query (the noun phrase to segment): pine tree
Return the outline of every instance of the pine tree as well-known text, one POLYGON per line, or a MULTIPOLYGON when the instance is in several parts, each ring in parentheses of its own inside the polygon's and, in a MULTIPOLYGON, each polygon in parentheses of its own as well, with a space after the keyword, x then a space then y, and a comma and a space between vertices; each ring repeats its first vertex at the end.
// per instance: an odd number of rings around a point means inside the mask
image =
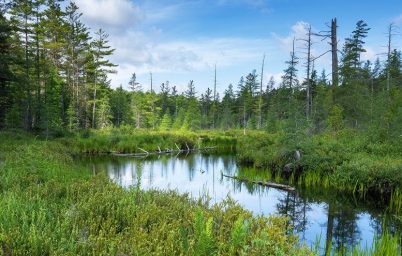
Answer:
POLYGON ((297 57, 295 53, 295 38, 293 41, 293 49, 291 53, 290 54, 290 58, 289 60, 285 62, 288 66, 287 67, 284 71, 284 75, 282 76, 283 82, 283 86, 290 89, 290 90, 292 94, 297 86, 298 88, 299 83, 297 77, 297 73, 298 71, 296 66, 297 66, 299 62, 297 57))
POLYGON ((79 121, 80 127, 84 127, 85 121, 85 115, 87 91, 87 87, 85 82, 86 72, 86 63, 88 59, 89 45, 91 37, 90 38, 88 28, 82 23, 80 19, 82 15, 79 11, 78 7, 75 3, 71 2, 66 8, 66 25, 68 29, 66 39, 67 48, 66 53, 66 60, 65 65, 66 79, 69 89, 70 106, 76 106, 70 111, 74 111, 77 120, 79 121))
POLYGON ((366 23, 362 20, 359 20, 356 25, 356 29, 352 33, 351 38, 346 38, 343 50, 342 62, 340 71, 342 76, 342 81, 344 85, 349 83, 353 80, 360 76, 359 72, 361 65, 361 53, 366 52, 364 48, 365 41, 364 43, 363 39, 367 37, 367 34, 370 29, 366 23))
POLYGON ((8 111, 7 110, 11 108, 12 103, 11 94, 13 89, 10 84, 10 82, 12 79, 12 73, 10 69, 12 63, 11 42, 11 37, 12 29, 8 20, 4 16, 4 12, 7 10, 0 10, 0 128, 4 127, 5 120, 5 116, 8 111))
POLYGON ((166 112, 163 117, 161 123, 159 127, 159 130, 164 131, 170 130, 172 123, 171 117, 169 113, 170 112, 166 112))
POLYGON ((225 91, 224 94, 222 101, 222 123, 221 125, 223 129, 228 129, 234 127, 235 123, 233 116, 235 112, 235 109, 233 109, 235 105, 235 95, 232 84, 231 83, 225 91))
POLYGON ((96 37, 95 41, 91 42, 92 67, 91 71, 92 75, 91 83, 92 87, 92 121, 92 128, 96 128, 96 107, 98 99, 98 90, 105 86, 105 84, 101 82, 106 80, 105 78, 107 74, 115 72, 113 68, 117 66, 113 64, 105 57, 112 55, 115 50, 111 48, 108 44, 109 43, 107 39, 109 36, 106 32, 100 29, 95 33, 96 37))
POLYGON ((103 129, 106 128, 111 125, 111 121, 112 117, 110 105, 108 96, 104 96, 99 100, 99 104, 97 113, 98 127, 99 129, 103 129))
POLYGON ((390 87, 400 86, 401 88, 402 84, 402 55, 401 51, 394 49, 391 54, 390 57, 389 66, 386 67, 387 70, 389 70, 390 87))
POLYGON ((186 92, 185 90, 185 95, 187 99, 192 99, 196 97, 196 92, 194 82, 195 81, 191 80, 190 81, 188 84, 186 92))
POLYGON ((18 83, 23 89, 24 94, 21 98, 23 107, 24 119, 24 126, 26 130, 31 130, 33 125, 33 105, 32 92, 33 88, 31 78, 33 44, 32 38, 33 34, 32 32, 34 13, 34 1, 30 0, 16 0, 9 13, 11 16, 11 25, 14 29, 16 33, 14 37, 14 42, 21 51, 17 53, 23 62, 21 62, 19 67, 21 72, 18 79, 18 83))
POLYGON ((122 125, 122 124, 126 124, 130 122, 130 115, 129 96, 127 92, 122 88, 122 84, 120 86, 111 92, 109 98, 110 96, 110 104, 112 119, 113 124, 118 127, 122 125))

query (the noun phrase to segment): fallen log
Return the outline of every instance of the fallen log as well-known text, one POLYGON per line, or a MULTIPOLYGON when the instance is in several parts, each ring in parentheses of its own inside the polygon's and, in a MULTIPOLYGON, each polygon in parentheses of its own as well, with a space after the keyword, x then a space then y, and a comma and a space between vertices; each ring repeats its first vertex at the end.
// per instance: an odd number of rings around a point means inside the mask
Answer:
POLYGON ((295 191, 295 188, 291 186, 283 184, 276 183, 270 182, 258 181, 254 181, 243 178, 240 178, 236 176, 231 176, 223 174, 221 175, 224 177, 225 177, 242 181, 255 184, 261 185, 278 189, 288 191, 295 191))
POLYGON ((152 155, 159 155, 176 153, 180 154, 181 153, 187 153, 195 151, 201 151, 213 149, 218 148, 215 146, 213 147, 197 148, 192 149, 188 147, 188 149, 187 150, 183 150, 181 149, 176 145, 178 149, 179 150, 167 149, 163 151, 162 151, 158 145, 158 151, 153 152, 149 152, 141 148, 137 148, 140 150, 144 152, 145 153, 118 153, 112 152, 111 155, 121 157, 144 157, 152 155))

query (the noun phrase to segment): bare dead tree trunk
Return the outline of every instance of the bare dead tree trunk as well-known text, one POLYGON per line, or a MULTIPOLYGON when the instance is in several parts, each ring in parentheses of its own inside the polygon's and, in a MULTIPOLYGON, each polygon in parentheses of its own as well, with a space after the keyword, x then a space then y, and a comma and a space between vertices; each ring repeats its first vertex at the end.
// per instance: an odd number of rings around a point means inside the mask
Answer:
POLYGON ((335 17, 331 22, 331 41, 330 46, 331 44, 332 60, 332 82, 333 88, 338 86, 339 82, 339 78, 338 55, 338 50, 337 31, 337 20, 335 17))
POLYGON ((387 48, 387 91, 391 90, 390 89, 390 84, 391 80, 390 69, 391 56, 392 44, 392 37, 394 34, 395 24, 393 23, 391 23, 388 28, 388 32, 387 35, 388 39, 387 48))
MULTIPOLYGON (((291 64, 293 68, 295 64, 296 55, 295 57, 295 40, 296 40, 294 36, 292 44, 291 61, 291 64)), ((291 69, 289 85, 291 90, 292 94, 294 93, 293 80, 295 74, 294 73, 294 69, 291 69)))
POLYGON ((310 78, 311 71, 312 55, 311 57, 312 39, 312 35, 311 24, 307 29, 306 39, 302 39, 306 44, 307 55, 306 60, 306 105, 305 114, 307 119, 309 119, 311 115, 312 103, 312 99, 311 80, 311 76, 310 78))
POLYGON ((216 101, 217 101, 216 96, 217 79, 217 70, 216 65, 215 63, 214 79, 214 90, 213 94, 214 92, 213 109, 213 129, 215 129, 215 125, 216 111, 216 104, 217 106, 216 101))
POLYGON ((262 96, 263 88, 262 90, 263 84, 264 73, 265 59, 265 54, 264 54, 262 63, 261 76, 260 88, 259 103, 259 113, 258 128, 260 129, 262 126, 262 96))
POLYGON ((308 45, 307 64, 307 99, 306 114, 307 118, 310 118, 312 102, 311 83, 310 75, 311 63, 311 48, 312 44, 311 37, 311 26, 310 24, 308 31, 308 40, 307 45, 308 45))

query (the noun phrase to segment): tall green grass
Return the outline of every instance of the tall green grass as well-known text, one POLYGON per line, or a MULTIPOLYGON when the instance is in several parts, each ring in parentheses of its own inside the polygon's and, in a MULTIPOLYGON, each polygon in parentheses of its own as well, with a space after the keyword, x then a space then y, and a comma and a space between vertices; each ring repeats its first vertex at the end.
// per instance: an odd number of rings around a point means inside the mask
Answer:
POLYGON ((394 236, 388 232, 384 232, 380 237, 378 236, 375 237, 372 246, 368 248, 355 247, 349 249, 345 248, 332 252, 331 255, 336 256, 370 256, 375 255, 375 256, 379 255, 394 256, 399 256, 402 254, 401 247, 401 243, 400 239, 396 236, 394 236))
POLYGON ((235 152, 236 148, 236 137, 227 135, 223 132, 214 131, 197 133, 191 132, 167 132, 131 129, 127 128, 121 129, 112 128, 103 130, 89 130, 84 132, 78 133, 66 138, 58 139, 64 144, 74 153, 87 153, 91 154, 106 153, 143 153, 142 149, 151 152, 156 152, 160 150, 170 149, 177 150, 178 147, 183 150, 187 150, 187 146, 192 149, 197 148, 214 147, 221 152, 235 152))

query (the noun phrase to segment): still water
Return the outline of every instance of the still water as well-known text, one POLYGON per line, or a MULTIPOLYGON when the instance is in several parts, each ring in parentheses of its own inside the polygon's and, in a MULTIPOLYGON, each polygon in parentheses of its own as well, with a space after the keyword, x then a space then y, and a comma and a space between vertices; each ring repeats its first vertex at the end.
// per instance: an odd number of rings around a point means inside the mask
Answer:
POLYGON ((364 248, 371 246, 374 236, 380 233, 384 225, 393 232, 399 233, 401 224, 395 219, 384 215, 385 209, 381 208, 377 202, 362 202, 349 195, 343 195, 329 190, 321 189, 309 190, 298 188, 295 193, 237 181, 229 178, 223 177, 222 173, 227 175, 234 176, 241 172, 245 172, 246 168, 239 167, 233 155, 189 154, 176 156, 165 156, 142 158, 104 157, 86 158, 81 161, 95 172, 106 172, 113 181, 126 188, 137 184, 144 189, 175 190, 181 193, 188 193, 194 198, 207 195, 211 198, 211 203, 217 203, 228 197, 232 198, 245 208, 256 214, 273 215, 287 215, 290 219, 290 224, 294 227, 293 232, 299 235, 301 241, 311 246, 319 244, 323 251, 330 240, 333 248, 359 246, 364 248), (389 220, 384 224, 385 216, 389 220))

